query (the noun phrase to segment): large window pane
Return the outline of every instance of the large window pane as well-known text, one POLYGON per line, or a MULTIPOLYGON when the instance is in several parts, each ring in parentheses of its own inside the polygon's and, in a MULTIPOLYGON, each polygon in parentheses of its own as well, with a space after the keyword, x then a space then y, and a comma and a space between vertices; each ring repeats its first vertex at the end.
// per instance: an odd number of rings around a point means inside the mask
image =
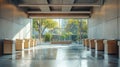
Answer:
POLYGON ((87 25, 87 21, 88 23, 87 19, 46 19, 36 18, 34 19, 33 20, 33 37, 36 38, 41 39, 45 42, 56 41, 64 41, 69 40, 73 42, 79 42, 81 39, 86 38, 87 38, 87 27, 88 29, 87 25))

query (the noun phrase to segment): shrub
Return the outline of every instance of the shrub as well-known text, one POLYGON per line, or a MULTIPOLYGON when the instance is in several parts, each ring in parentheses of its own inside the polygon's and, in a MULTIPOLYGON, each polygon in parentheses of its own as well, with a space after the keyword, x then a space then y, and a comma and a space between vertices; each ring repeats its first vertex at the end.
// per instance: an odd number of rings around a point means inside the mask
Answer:
POLYGON ((50 33, 46 33, 45 36, 45 41, 50 41, 52 37, 52 34, 50 33))

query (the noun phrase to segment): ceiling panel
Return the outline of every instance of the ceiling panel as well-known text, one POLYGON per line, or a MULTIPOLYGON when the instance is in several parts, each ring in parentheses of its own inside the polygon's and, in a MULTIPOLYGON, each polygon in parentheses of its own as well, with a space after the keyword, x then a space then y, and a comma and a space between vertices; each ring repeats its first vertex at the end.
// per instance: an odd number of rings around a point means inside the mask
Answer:
POLYGON ((74 3, 95 3, 99 0, 75 0, 74 3))
MULTIPOLYGON (((70 16, 75 14, 70 14, 74 12, 81 13, 77 15, 83 15, 81 16, 85 15, 89 15, 87 16, 91 15, 92 9, 96 6, 97 7, 101 6, 101 4, 97 4, 102 1, 104 0, 20 0, 23 2, 20 2, 18 6, 22 8, 27 10, 28 14, 31 15, 32 12, 32 15, 32 16, 35 15, 39 14, 38 15, 42 14, 42 11, 44 15, 48 15, 47 12, 51 14, 50 15, 54 16, 54 11, 56 11, 61 14, 64 14, 68 12, 68 13, 70 16), (28 11, 33 11, 31 12, 28 11), (20 6, 21 5, 23 6, 20 6), (84 14, 81 14, 82 13, 84 14)), ((11 0, 16 2, 17 1, 21 1, 19 0, 11 0)))
MULTIPOLYGON (((70 11, 72 7, 73 6, 64 6, 63 8, 62 6, 62 11, 70 11)), ((74 1, 76 0, 64 0, 63 3, 64 4, 74 4, 74 1)))
POLYGON ((90 11, 92 8, 93 7, 72 7, 71 11, 90 11))
POLYGON ((28 11, 41 11, 41 9, 36 7, 32 8, 28 7, 27 10, 28 11))
POLYGON ((59 7, 57 7, 53 6, 55 7, 50 7, 50 10, 53 11, 62 11, 62 7, 57 6, 59 7))
POLYGON ((62 4, 64 0, 48 0, 48 3, 51 4, 62 4))

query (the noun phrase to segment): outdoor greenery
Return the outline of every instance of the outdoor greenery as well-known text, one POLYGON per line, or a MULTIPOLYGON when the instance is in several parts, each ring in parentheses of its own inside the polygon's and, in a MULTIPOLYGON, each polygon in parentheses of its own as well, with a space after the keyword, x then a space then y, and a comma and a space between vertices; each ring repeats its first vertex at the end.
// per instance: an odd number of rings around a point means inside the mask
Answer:
MULTIPOLYGON (((88 22, 87 19, 62 19, 62 22, 55 21, 54 19, 48 19, 34 18, 33 21, 33 28, 39 33, 38 37, 39 39, 43 39, 43 37, 45 41, 58 40, 66 40, 79 41, 84 38, 85 38, 89 37, 87 36, 87 32, 88 28, 87 23, 88 22)), ((33 37, 34 38, 35 38, 34 34, 33 37)))
POLYGON ((68 19, 67 22, 65 29, 66 32, 71 32, 73 34, 78 34, 79 32, 78 33, 79 27, 79 20, 75 19, 68 19))
MULTIPOLYGON (((76 38, 72 38, 72 40, 80 40, 84 38, 87 38, 87 30, 88 28, 87 23, 87 19, 67 19, 67 22, 64 32, 68 33, 69 31, 72 35, 76 35, 77 37, 76 38)), ((69 38, 70 38, 70 37, 69 36, 69 38)))
POLYGON ((44 19, 38 18, 34 18, 33 21, 33 27, 37 32, 38 30, 39 35, 39 39, 42 39, 42 35, 44 34, 46 29, 47 29, 47 33, 48 32, 52 30, 57 27, 57 22, 55 21, 52 20, 54 19, 44 19))
POLYGON ((47 42, 51 40, 52 36, 52 34, 50 33, 46 33, 45 36, 45 42, 47 42))
POLYGON ((65 39, 69 37, 70 40, 70 36, 73 34, 70 32, 65 32, 67 33, 62 33, 61 37, 63 40, 67 40, 65 39))

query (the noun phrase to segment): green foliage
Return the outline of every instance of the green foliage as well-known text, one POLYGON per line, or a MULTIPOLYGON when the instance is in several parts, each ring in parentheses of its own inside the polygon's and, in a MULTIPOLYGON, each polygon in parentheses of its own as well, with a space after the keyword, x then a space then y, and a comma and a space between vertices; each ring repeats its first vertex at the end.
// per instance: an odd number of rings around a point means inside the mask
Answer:
POLYGON ((65 33, 66 32, 62 33, 61 38, 65 40, 67 38, 72 35, 72 32, 67 32, 65 33))
POLYGON ((34 27, 36 31, 42 30, 41 31, 42 34, 45 30, 45 29, 49 29, 50 30, 55 28, 55 26, 56 28, 58 24, 57 23, 57 22, 52 19, 44 19, 34 18, 33 21, 33 29, 34 27))
POLYGON ((54 35, 55 34, 59 34, 59 28, 57 27, 54 28, 49 31, 49 32, 53 34, 54 35))
MULTIPOLYGON (((68 39, 68 36, 70 40, 71 36, 71 35, 75 34, 73 35, 77 35, 78 38, 76 39, 85 38, 87 37, 87 32, 88 28, 87 23, 87 19, 64 19, 66 23, 64 30, 61 30, 61 32, 62 33, 60 33, 60 30, 61 28, 59 24, 58 26, 58 22, 57 22, 52 19, 46 19, 34 18, 33 21, 33 28, 35 28, 35 30, 39 32, 40 35, 38 36, 42 36, 44 34, 45 30, 48 32, 49 30, 50 33, 49 34, 51 33, 51 34, 62 34, 61 37, 63 39, 68 39)), ((51 36, 49 35, 48 34, 49 33, 46 33, 45 36, 45 38, 46 36, 45 41, 50 41, 51 36)))
POLYGON ((79 27, 78 28, 79 24, 79 20, 77 19, 68 19, 66 27, 66 31, 68 32, 72 32, 73 34, 77 34, 79 27))
POLYGON ((88 37, 87 33, 88 27, 87 21, 88 23, 87 19, 82 19, 82 23, 81 30, 82 34, 81 35, 82 39, 87 38, 88 37))
POLYGON ((68 22, 65 29, 66 29, 66 32, 72 32, 72 34, 77 35, 79 36, 79 39, 81 35, 81 37, 86 38, 87 36, 87 32, 88 28, 87 21, 88 23, 87 19, 69 19, 67 20, 68 22), (83 35, 83 33, 84 33, 84 34, 83 35))
POLYGON ((38 23, 37 19, 33 19, 33 27, 37 32, 38 30, 38 23))
POLYGON ((87 33, 88 28, 87 21, 88 20, 84 19, 82 21, 82 32, 86 32, 87 33))
POLYGON ((82 35, 82 39, 87 38, 88 38, 87 33, 83 33, 82 35))
POLYGON ((61 36, 61 38, 65 40, 65 39, 67 36, 64 32, 61 36))
POLYGON ((52 34, 50 33, 46 33, 45 36, 45 41, 50 41, 52 37, 52 34))
POLYGON ((53 19, 46 19, 44 22, 44 26, 45 26, 50 29, 52 29, 56 27, 57 26, 57 22, 52 20, 53 19))
POLYGON ((43 34, 47 28, 48 31, 52 30, 57 27, 58 23, 57 25, 57 22, 52 19, 44 19, 38 18, 34 18, 33 21, 33 27, 37 32, 38 30, 39 36, 40 40, 41 39, 43 34))
POLYGON ((67 32, 66 35, 70 36, 71 34, 72 36, 72 32, 67 32))
POLYGON ((36 39, 35 35, 32 35, 32 38, 35 39, 36 39))

